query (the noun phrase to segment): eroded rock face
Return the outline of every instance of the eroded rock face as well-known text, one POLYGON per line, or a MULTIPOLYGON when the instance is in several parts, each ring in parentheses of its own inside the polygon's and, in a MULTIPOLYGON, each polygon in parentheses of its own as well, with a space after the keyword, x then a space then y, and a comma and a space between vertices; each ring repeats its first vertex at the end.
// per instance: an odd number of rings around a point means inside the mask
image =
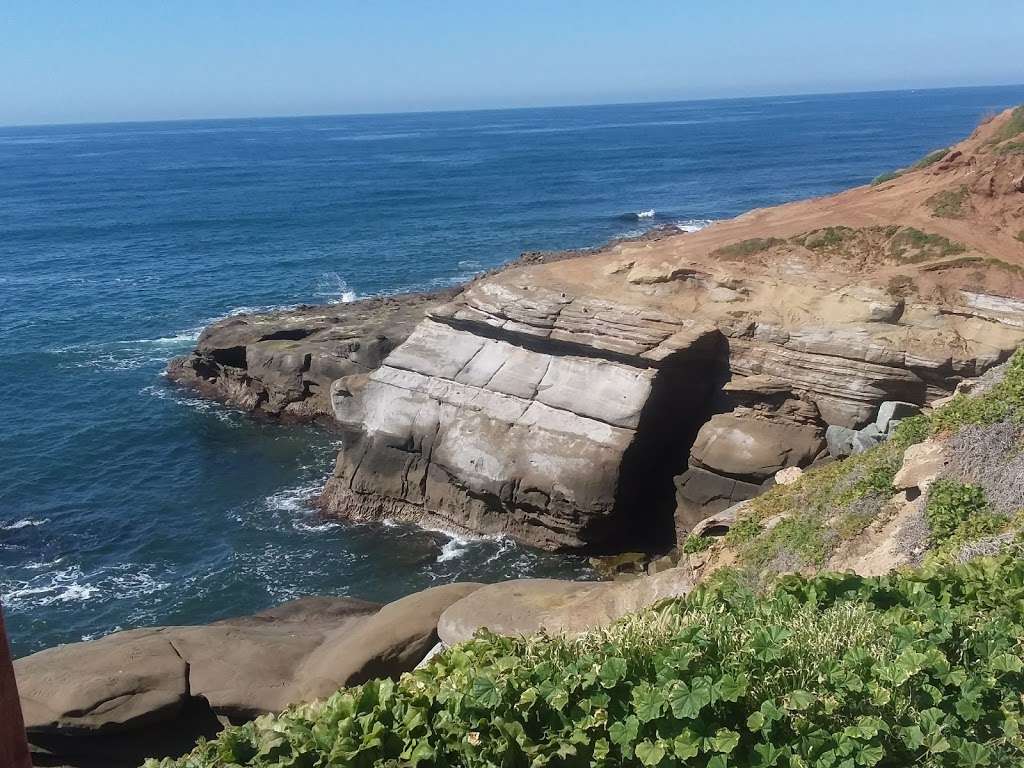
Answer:
POLYGON ((301 420, 332 416, 329 396, 330 386, 337 378, 374 371, 390 351, 407 337, 428 309, 451 297, 450 292, 370 299, 343 304, 304 307, 261 314, 231 315, 204 329, 193 353, 170 362, 167 373, 172 380, 197 389, 201 394, 247 410, 301 420))
POLYGON ((682 462, 695 425, 699 423, 720 362, 720 334, 709 326, 667 318, 641 308, 588 300, 535 288, 486 283, 468 290, 454 303, 437 308, 376 372, 354 381, 343 380, 334 387, 335 417, 350 432, 322 499, 329 512, 357 519, 395 517, 478 533, 507 535, 539 547, 600 549, 614 536, 628 536, 651 523, 643 504, 657 495, 645 483, 651 465, 669 457, 682 462))

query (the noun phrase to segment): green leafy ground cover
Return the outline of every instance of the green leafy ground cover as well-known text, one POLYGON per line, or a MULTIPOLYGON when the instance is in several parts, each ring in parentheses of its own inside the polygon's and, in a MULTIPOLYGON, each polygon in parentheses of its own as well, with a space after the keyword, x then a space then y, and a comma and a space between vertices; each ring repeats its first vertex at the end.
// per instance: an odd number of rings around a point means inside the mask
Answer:
MULTIPOLYGON (((786 240, 775 238, 755 238, 739 241, 716 249, 713 254, 727 260, 743 260, 783 246, 801 246, 819 254, 844 257, 851 260, 873 258, 895 263, 918 263, 964 253, 968 250, 965 245, 936 234, 924 232, 915 228, 891 225, 854 228, 843 226, 832 226, 804 232, 786 240)), ((980 261, 983 257, 974 257, 980 261)))
POLYGON ((628 617, 608 629, 575 638, 511 639, 482 634, 396 682, 376 681, 341 691, 328 700, 231 728, 180 760, 149 761, 148 768, 387 766, 474 767, 581 766, 699 766, 703 768, 858 768, 1012 766, 1024 761, 1020 724, 1024 716, 1024 559, 1006 556, 867 579, 846 575, 782 578, 769 593, 756 594, 724 576, 688 596, 628 617))

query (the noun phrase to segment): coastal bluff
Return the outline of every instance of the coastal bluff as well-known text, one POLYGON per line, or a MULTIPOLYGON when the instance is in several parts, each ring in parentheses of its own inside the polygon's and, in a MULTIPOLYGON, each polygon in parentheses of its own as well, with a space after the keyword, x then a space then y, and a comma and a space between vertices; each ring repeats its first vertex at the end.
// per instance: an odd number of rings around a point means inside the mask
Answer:
POLYGON ((881 439, 871 428, 883 403, 923 406, 1007 358, 1024 338, 1024 155, 1009 148, 1018 116, 1009 111, 982 124, 971 137, 890 178, 829 197, 758 210, 696 232, 624 241, 568 259, 512 265, 444 296, 395 298, 222 321, 204 333, 194 354, 170 364, 170 377, 234 404, 275 415, 326 418, 343 431, 343 446, 320 500, 325 513, 360 520, 401 519, 473 534, 504 535, 545 549, 614 552, 629 548, 666 549, 699 520, 769 488, 779 470, 825 463, 851 445, 881 439))

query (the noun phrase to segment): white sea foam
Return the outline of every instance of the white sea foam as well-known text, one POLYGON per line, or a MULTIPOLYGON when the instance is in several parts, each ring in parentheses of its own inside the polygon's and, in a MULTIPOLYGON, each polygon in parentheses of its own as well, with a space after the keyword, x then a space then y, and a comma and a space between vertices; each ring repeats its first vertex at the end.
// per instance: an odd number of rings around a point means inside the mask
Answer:
POLYGON ((699 231, 715 223, 715 220, 705 219, 692 219, 690 220, 680 221, 675 223, 675 226, 680 230, 684 232, 691 233, 699 231))
POLYGON ((49 522, 49 519, 45 519, 37 520, 38 519, 25 518, 12 523, 0 525, 0 530, 10 531, 17 530, 29 527, 36 527, 44 525, 49 522))
POLYGON ((441 551, 436 560, 439 563, 445 562, 459 558, 468 550, 469 540, 461 537, 452 537, 449 541, 444 544, 441 551))
POLYGON ((359 298, 357 294, 338 272, 323 273, 316 284, 314 296, 327 298, 330 303, 351 303, 359 298))
POLYGON ((656 211, 653 209, 649 209, 647 210, 640 211, 635 214, 637 219, 651 219, 655 217, 656 211))
POLYGON ((291 513, 309 510, 309 501, 319 492, 319 483, 312 483, 282 490, 265 497, 264 504, 268 510, 291 513))
POLYGON ((149 595, 167 588, 170 584, 159 581, 136 565, 125 564, 111 568, 102 568, 86 573, 77 565, 41 573, 28 579, 2 584, 3 593, 0 597, 5 605, 13 611, 45 607, 58 604, 84 602, 98 598, 107 599, 119 599, 149 595))

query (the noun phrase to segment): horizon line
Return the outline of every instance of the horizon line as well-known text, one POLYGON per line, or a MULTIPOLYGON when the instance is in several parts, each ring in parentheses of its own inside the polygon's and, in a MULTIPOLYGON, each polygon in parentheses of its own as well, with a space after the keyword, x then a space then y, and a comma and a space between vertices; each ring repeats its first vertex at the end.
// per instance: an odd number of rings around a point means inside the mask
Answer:
POLYGON ((152 124, 196 122, 215 122, 352 117, 364 117, 495 112, 569 109, 590 107, 638 106, 668 104, 756 100, 798 97, 816 97, 920 92, 1024 87, 1024 82, 992 84, 871 89, 844 91, 813 91, 774 93, 745 96, 728 96, 693 98, 640 100, 631 101, 589 102, 488 107, 448 108, 415 110, 392 110, 356 112, 297 113, 285 114, 144 119, 13 123, 0 123, 0 129, 152 124))

